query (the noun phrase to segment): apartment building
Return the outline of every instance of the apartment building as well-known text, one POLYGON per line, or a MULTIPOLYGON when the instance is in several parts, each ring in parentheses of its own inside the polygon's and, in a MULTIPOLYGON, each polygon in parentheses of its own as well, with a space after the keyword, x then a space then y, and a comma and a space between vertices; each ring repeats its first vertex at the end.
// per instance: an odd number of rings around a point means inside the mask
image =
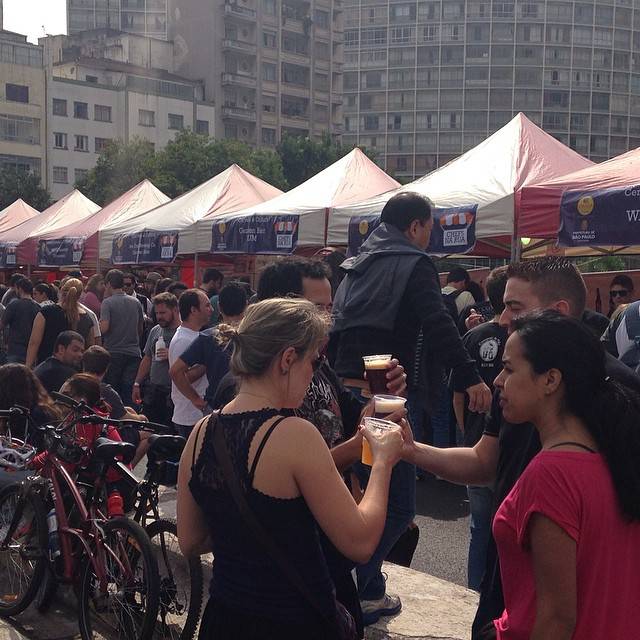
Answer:
POLYGON ((326 133, 339 137, 343 128, 342 105, 343 43, 342 22, 342 0, 228 0, 212 3, 199 0, 171 0, 172 7, 169 25, 169 37, 174 43, 176 54, 176 71, 186 76, 200 78, 204 81, 207 98, 216 102, 216 129, 221 137, 238 139, 254 145, 274 146, 286 135, 319 137, 326 133))
MULTIPOLYGON (((107 28, 165 40, 167 39, 168 10, 168 0, 67 0, 67 17, 68 33, 71 35, 89 30, 107 28)), ((207 0, 202 0, 205 5, 207 0)))
POLYGON ((213 104, 204 101, 204 89, 202 83, 187 79, 166 69, 149 67, 142 64, 151 50, 151 59, 157 66, 163 60, 172 61, 170 42, 152 41, 135 35, 109 32, 91 32, 72 37, 58 36, 40 39, 44 46, 47 64, 48 182, 53 198, 60 198, 95 165, 101 151, 114 139, 129 141, 135 137, 147 138, 158 150, 166 145, 178 131, 187 127, 204 134, 214 135, 215 112, 213 104), (110 52, 115 59, 97 56, 110 52))
POLYGON ((46 180, 45 171, 47 156, 45 72, 43 66, 43 52, 42 47, 28 43, 25 36, 6 31, 0 31, 0 169, 7 167, 33 172, 46 180))
POLYGON ((439 167, 485 139, 521 111, 551 134, 594 161, 601 161, 640 145, 640 0, 561 1, 433 0, 344 0, 345 58, 344 91, 345 144, 359 144, 378 151, 381 166, 399 177, 411 179, 439 167))

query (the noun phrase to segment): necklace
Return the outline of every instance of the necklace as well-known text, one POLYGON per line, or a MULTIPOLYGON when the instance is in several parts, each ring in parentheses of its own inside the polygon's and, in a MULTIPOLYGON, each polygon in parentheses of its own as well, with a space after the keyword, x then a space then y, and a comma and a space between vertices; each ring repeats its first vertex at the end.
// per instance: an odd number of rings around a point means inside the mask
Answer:
POLYGON ((236 395, 238 396, 242 395, 246 395, 266 400, 271 403, 271 398, 268 397, 268 396, 257 394, 251 392, 245 391, 241 391, 236 395))

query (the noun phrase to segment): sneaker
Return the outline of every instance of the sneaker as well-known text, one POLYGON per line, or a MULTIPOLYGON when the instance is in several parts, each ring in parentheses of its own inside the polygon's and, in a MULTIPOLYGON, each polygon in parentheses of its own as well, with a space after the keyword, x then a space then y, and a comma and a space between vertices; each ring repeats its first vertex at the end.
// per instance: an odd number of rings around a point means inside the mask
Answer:
POLYGON ((360 600, 362 610, 364 626, 368 626, 377 622, 380 617, 397 615, 402 610, 402 604, 399 596, 386 593, 381 599, 373 600, 360 600))

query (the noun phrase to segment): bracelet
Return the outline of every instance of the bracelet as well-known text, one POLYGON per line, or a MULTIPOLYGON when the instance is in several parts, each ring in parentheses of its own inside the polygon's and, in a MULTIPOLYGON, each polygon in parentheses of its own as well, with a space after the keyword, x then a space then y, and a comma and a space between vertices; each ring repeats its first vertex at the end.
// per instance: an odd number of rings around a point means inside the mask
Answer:
POLYGON ((138 382, 134 382, 133 385, 135 387, 140 387, 140 383, 138 382))

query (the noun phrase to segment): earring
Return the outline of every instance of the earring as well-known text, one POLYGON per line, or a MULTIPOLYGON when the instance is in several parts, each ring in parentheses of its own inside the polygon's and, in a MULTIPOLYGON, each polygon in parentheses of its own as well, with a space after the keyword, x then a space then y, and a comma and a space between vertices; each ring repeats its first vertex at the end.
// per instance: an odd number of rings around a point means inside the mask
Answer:
POLYGON ((283 369, 281 370, 282 374, 282 375, 286 375, 290 372, 289 371, 288 369, 283 369))

